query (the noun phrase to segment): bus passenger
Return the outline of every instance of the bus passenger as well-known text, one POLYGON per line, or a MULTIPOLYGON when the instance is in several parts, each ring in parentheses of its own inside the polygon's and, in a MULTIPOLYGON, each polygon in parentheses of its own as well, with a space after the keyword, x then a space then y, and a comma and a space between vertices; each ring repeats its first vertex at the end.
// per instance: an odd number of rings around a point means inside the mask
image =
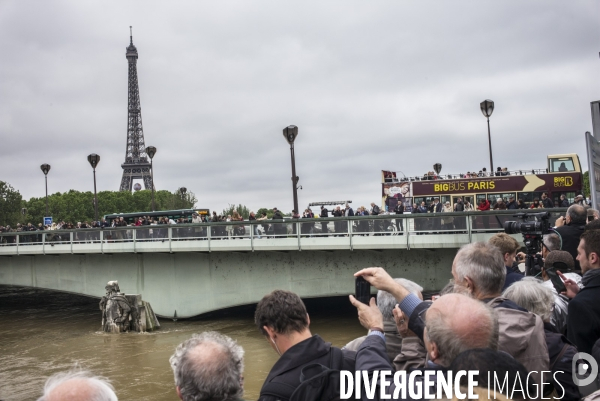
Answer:
MULTIPOLYGON (((490 202, 485 198, 484 198, 480 200, 480 202, 478 208, 479 211, 489 211, 490 209, 490 202)), ((489 229, 489 216, 482 216, 482 220, 484 228, 489 229)))

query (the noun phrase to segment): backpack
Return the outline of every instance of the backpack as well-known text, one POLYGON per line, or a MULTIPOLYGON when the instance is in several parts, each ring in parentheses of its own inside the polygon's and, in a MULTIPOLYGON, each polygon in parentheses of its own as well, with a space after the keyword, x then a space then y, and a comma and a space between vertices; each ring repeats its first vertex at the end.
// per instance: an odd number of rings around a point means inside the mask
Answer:
POLYGON ((287 399, 290 401, 335 401, 340 400, 340 371, 343 367, 344 357, 342 350, 332 346, 329 353, 329 367, 316 363, 307 365, 301 369, 300 378, 300 385, 294 389, 291 385, 279 382, 274 382, 266 383, 261 391, 261 395, 267 395, 282 399, 287 399))

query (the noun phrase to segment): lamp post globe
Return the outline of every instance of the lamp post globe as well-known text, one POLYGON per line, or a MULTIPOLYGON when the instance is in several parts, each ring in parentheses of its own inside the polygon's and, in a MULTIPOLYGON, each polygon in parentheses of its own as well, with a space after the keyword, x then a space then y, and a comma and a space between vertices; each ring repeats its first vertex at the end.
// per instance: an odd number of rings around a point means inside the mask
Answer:
POLYGON ((51 166, 50 165, 45 163, 46 164, 42 164, 40 167, 45 176, 45 180, 46 198, 46 217, 48 217, 48 209, 49 211, 48 204, 48 190, 47 179, 47 175, 51 168, 51 166))
POLYGON ((152 201, 152 211, 155 211, 155 202, 154 191, 153 170, 153 158, 157 152, 157 148, 153 146, 147 146, 145 150, 146 153, 150 159, 151 165, 150 171, 151 173, 151 179, 152 201))
POLYGON ((483 115, 487 118, 488 131, 489 153, 490 159, 490 175, 494 174, 493 162, 492 151, 491 138, 489 118, 492 114, 494 110, 494 101, 487 99, 480 103, 480 108, 483 115))
POLYGON ((96 168, 99 163, 101 157, 97 154, 93 153, 89 155, 88 156, 88 161, 92 167, 93 168, 94 186, 94 200, 95 218, 95 222, 98 222, 98 203, 97 199, 96 180, 96 176, 95 172, 96 168))
POLYGON ((491 117, 492 114, 494 110, 494 101, 488 99, 483 101, 480 104, 480 108, 482 112, 483 115, 487 118, 491 117))
POLYGON ((296 175, 295 164, 295 159, 294 142, 298 134, 298 127, 294 125, 291 125, 283 129, 283 135, 286 140, 290 145, 291 157, 292 172, 293 194, 294 210, 298 213, 298 207, 297 184, 299 179, 296 175))
POLYGON ((153 146, 147 146, 145 150, 147 155, 149 156, 151 160, 152 160, 155 154, 156 154, 157 148, 153 146))

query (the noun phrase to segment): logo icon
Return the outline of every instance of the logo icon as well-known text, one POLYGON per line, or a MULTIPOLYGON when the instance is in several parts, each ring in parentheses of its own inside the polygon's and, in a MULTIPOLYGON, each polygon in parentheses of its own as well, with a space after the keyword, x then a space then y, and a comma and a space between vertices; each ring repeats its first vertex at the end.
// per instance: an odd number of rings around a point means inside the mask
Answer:
POLYGON ((572 360, 572 376, 574 383, 578 386, 586 386, 592 384, 596 379, 598 375, 598 365, 596 361, 590 354, 580 352, 575 354, 572 360))

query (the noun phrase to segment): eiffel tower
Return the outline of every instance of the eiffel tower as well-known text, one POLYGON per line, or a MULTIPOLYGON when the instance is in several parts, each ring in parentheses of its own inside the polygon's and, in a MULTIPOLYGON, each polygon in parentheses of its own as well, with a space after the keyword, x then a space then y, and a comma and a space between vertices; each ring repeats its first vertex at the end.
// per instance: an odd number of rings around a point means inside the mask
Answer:
POLYGON ((126 153, 125 162, 121 165, 123 169, 123 174, 120 186, 120 191, 132 191, 132 184, 134 179, 142 179, 144 183, 145 189, 152 189, 153 185, 151 174, 151 165, 146 154, 142 122, 137 70, 137 61, 138 55, 137 50, 132 41, 132 28, 130 25, 130 44, 126 49, 126 57, 128 61, 128 123, 126 153))

